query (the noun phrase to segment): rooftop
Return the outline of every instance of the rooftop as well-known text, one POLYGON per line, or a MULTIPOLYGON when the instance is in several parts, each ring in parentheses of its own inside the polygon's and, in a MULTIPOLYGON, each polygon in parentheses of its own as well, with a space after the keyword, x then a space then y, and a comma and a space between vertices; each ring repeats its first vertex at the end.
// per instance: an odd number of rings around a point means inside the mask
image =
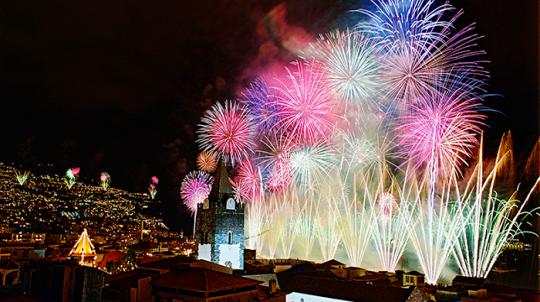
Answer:
POLYGON ((199 268, 189 268, 189 269, 174 271, 158 276, 153 280, 152 285, 157 286, 178 289, 189 291, 208 293, 213 292, 250 287, 256 288, 254 287, 261 282, 255 280, 215 271, 199 268))

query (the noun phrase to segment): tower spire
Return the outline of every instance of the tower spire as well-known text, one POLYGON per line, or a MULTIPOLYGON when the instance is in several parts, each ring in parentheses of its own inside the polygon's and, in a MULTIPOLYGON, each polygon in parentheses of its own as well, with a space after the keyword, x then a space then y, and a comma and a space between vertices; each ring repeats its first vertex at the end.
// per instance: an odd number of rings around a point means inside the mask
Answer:
POLYGON ((223 160, 220 160, 218 167, 216 171, 214 181, 210 195, 213 197, 217 197, 220 194, 233 194, 233 190, 230 183, 227 168, 223 160))

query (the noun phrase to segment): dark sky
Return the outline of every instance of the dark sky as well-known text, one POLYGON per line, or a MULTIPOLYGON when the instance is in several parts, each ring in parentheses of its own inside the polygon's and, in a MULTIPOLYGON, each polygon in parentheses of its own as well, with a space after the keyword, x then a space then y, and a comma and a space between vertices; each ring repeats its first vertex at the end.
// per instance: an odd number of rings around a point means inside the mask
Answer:
MULTIPOLYGON (((2 143, 0 150, 0 161, 32 166, 38 163, 54 163, 58 174, 73 165, 82 166, 81 174, 89 179, 96 179, 101 171, 110 172, 115 186, 137 191, 145 191, 151 175, 158 175, 162 181, 160 194, 169 224, 189 229, 191 223, 177 197, 179 184, 184 174, 194 168, 193 159, 197 152, 193 132, 202 112, 215 100, 230 97, 256 69, 274 58, 287 59, 289 55, 281 40, 287 34, 319 33, 352 22, 355 18, 347 10, 366 5, 361 1, 287 1, 283 4, 288 14, 281 24, 268 25, 268 13, 282 2, 276 1, 248 1, 202 0, 189 2, 178 0, 146 1, 142 0, 70 1, 21 0, 3 2, 0 6, 0 86, 2 143), (274 26, 278 26, 278 34, 270 32, 274 26)), ((477 32, 485 36, 480 45, 486 50, 492 77, 490 91, 502 96, 489 98, 488 105, 501 112, 492 118, 488 138, 495 139, 503 130, 514 129, 519 152, 527 152, 538 136, 538 5, 536 0, 520 0, 518 5, 509 6, 506 0, 461 0, 450 2, 465 10, 463 24, 477 21, 477 32)))

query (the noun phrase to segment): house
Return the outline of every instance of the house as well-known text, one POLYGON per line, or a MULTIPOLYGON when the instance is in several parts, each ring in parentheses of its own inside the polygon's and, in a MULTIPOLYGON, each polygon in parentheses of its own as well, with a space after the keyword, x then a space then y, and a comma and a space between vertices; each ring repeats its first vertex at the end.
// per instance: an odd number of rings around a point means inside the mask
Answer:
POLYGON ((416 271, 411 271, 407 273, 403 273, 403 285, 404 287, 411 286, 420 286, 424 284, 424 276, 423 274, 416 271))

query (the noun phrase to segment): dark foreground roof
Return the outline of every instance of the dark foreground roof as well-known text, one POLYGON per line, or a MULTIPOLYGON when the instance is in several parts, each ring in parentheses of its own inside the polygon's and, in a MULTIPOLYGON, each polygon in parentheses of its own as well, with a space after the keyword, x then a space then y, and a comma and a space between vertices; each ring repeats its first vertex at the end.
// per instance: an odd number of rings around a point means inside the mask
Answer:
POLYGON ((213 292, 250 287, 254 287, 262 282, 254 280, 220 272, 199 268, 190 268, 185 270, 173 271, 156 277, 152 283, 155 286, 178 289, 189 291, 202 292, 213 292))
POLYGON ((362 302, 378 302, 382 301, 393 302, 405 302, 410 295, 413 289, 409 288, 405 289, 396 287, 372 285, 363 284, 359 282, 335 280, 302 274, 294 274, 284 272, 277 275, 279 284, 281 289, 287 292, 297 292, 331 298, 362 302))

